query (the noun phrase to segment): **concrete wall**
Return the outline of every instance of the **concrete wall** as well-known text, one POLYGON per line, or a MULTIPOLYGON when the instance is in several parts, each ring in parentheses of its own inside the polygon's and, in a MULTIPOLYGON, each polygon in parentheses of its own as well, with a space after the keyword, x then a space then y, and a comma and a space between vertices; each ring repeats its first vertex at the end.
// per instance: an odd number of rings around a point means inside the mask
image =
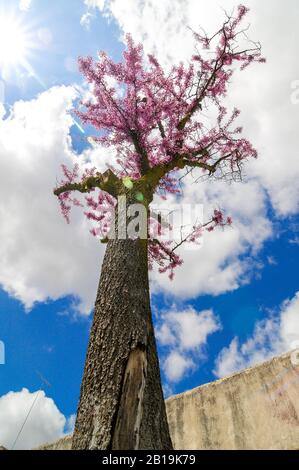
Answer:
POLYGON ((49 444, 45 444, 37 449, 35 450, 69 450, 71 449, 72 441, 72 435, 69 435, 53 443, 49 444))
MULTIPOLYGON (((170 431, 175 449, 181 450, 186 449, 271 449, 299 449, 299 366, 292 366, 289 353, 260 365, 215 382, 204 385, 182 394, 169 398, 166 402, 170 431)), ((56 443, 40 449, 54 449, 63 450, 71 448, 71 435, 56 443)))
POLYGON ((169 424, 174 447, 180 449, 299 449, 299 366, 292 366, 290 354, 286 354, 263 364, 215 382, 207 384, 182 394, 173 397, 166 401, 169 424))

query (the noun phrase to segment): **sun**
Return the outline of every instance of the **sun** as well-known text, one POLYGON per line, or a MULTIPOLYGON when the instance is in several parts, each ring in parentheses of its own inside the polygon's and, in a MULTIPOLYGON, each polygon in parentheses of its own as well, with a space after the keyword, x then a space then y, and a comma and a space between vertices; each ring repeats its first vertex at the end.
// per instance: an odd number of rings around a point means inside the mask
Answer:
POLYGON ((31 50, 34 46, 31 37, 30 32, 22 22, 14 16, 0 15, 0 70, 14 68, 21 66, 27 69, 28 67, 28 60, 31 50))

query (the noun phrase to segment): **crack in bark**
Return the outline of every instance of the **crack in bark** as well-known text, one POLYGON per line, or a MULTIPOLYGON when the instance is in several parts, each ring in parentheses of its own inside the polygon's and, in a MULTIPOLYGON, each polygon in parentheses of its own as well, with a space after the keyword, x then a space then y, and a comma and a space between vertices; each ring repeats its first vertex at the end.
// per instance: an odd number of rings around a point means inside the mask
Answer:
POLYGON ((143 401, 146 381, 147 367, 147 353, 146 348, 143 344, 139 344, 129 354, 124 372, 119 399, 112 427, 113 434, 111 438, 110 448, 114 450, 139 449, 140 435, 140 429, 142 420, 143 408, 143 401))

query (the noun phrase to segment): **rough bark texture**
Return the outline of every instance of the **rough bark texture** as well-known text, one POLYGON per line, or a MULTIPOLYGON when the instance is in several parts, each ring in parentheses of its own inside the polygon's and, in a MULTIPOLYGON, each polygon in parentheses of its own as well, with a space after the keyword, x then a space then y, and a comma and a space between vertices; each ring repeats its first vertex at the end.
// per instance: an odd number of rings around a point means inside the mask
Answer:
POLYGON ((160 376, 159 365, 151 316, 148 279, 147 248, 145 240, 116 240, 109 241, 106 249, 95 307, 94 318, 90 338, 73 441, 73 449, 171 449, 172 445, 169 433, 160 376))

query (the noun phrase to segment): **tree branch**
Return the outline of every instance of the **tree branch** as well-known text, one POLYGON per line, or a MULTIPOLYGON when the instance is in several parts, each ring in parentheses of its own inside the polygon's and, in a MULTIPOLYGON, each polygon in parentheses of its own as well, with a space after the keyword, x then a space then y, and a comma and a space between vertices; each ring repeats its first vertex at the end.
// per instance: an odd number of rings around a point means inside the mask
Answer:
POLYGON ((201 168, 208 171, 210 175, 213 175, 216 171, 221 162, 231 157, 233 153, 230 153, 220 158, 213 164, 209 164, 203 161, 199 160, 190 160, 190 156, 192 158, 201 154, 204 158, 209 156, 207 148, 199 150, 201 149, 195 151, 190 154, 187 153, 183 154, 178 154, 174 157, 172 161, 167 164, 158 165, 150 169, 147 173, 145 177, 146 181, 151 187, 153 192, 158 185, 160 181, 164 177, 170 172, 176 169, 184 169, 185 167, 196 168, 201 168))
POLYGON ((164 139, 166 136, 164 127, 161 121, 158 121, 158 126, 160 133, 161 137, 164 139))
POLYGON ((102 190, 107 192, 114 197, 117 197, 119 187, 121 183, 118 177, 109 169, 103 174, 98 173, 94 176, 90 176, 78 183, 67 183, 58 188, 54 189, 54 195, 59 196, 66 192, 74 191, 78 191, 82 193, 88 193, 95 188, 98 188, 102 190))
POLYGON ((190 160, 186 161, 185 166, 194 167, 199 167, 208 170, 210 174, 214 174, 216 171, 220 163, 225 160, 232 156, 232 153, 230 153, 220 158, 214 163, 211 165, 208 164, 203 162, 190 160))
POLYGON ((138 132, 135 130, 130 130, 130 134, 136 151, 140 156, 140 160, 141 172, 144 176, 149 169, 149 165, 147 153, 140 143, 138 132))
POLYGON ((179 130, 184 130, 184 129, 186 125, 192 117, 194 113, 198 110, 202 110, 202 106, 201 104, 205 96, 205 94, 208 88, 213 82, 216 78, 216 73, 220 70, 222 66, 222 61, 219 66, 219 59, 218 59, 215 64, 215 65, 214 69, 203 88, 199 96, 195 101, 192 107, 188 113, 181 119, 177 126, 178 131, 179 130))

